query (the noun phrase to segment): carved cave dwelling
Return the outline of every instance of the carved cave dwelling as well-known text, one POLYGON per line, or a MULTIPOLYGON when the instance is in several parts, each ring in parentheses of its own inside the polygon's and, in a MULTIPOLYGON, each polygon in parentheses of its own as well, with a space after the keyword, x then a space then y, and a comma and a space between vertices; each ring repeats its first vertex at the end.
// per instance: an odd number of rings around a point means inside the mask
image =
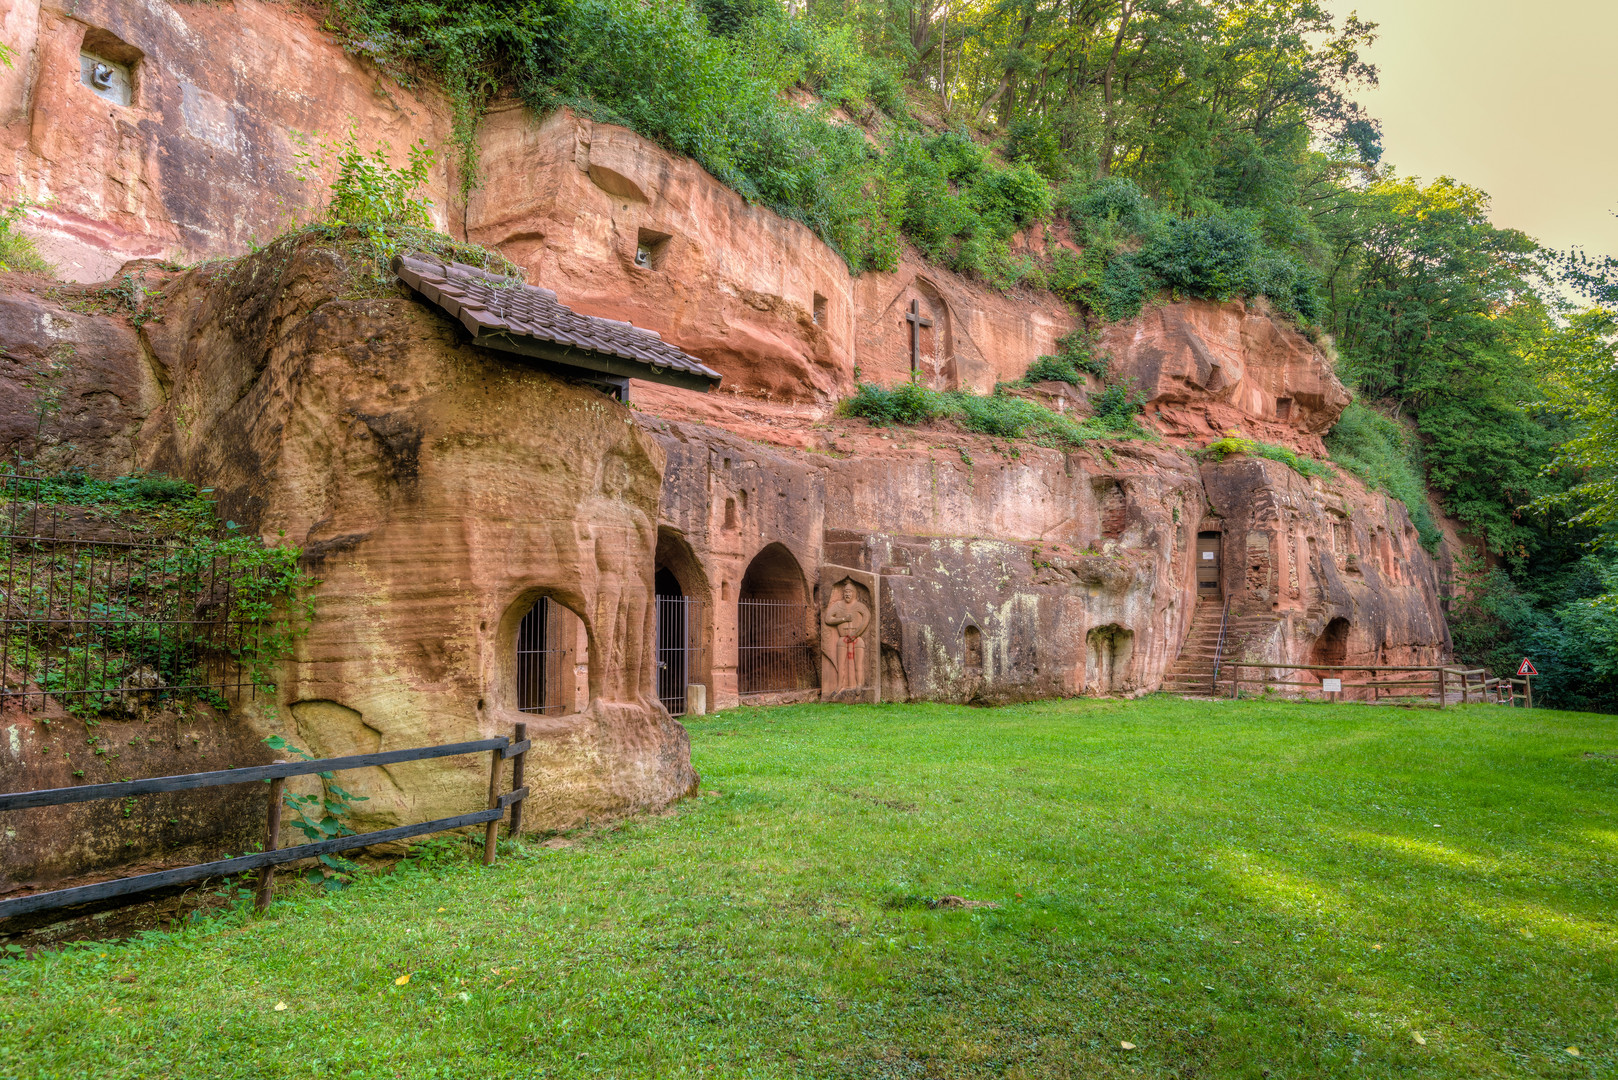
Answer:
MULTIPOLYGON (((217 491, 221 511, 267 538, 289 537, 319 581, 313 627, 281 670, 275 695, 243 705, 183 764, 153 753, 124 767, 174 771, 265 762, 270 733, 331 755, 453 741, 530 724, 528 829, 548 830, 666 805, 696 787, 680 713, 759 701, 994 701, 1206 687, 1205 647, 1228 609, 1231 647, 1251 659, 1429 664, 1449 657, 1437 562, 1421 548, 1404 507, 1346 476, 1313 480, 1264 458, 1201 460, 1192 452, 1229 429, 1313 454, 1349 399, 1321 349, 1256 304, 1165 303, 1103 331, 1099 348, 1148 395, 1142 420, 1159 438, 1053 450, 944 429, 881 430, 834 413, 857 381, 990 391, 1054 348, 1074 319, 1053 295, 1012 298, 907 254, 897 272, 856 276, 805 227, 749 204, 695 165, 624 129, 571 114, 495 108, 478 133, 479 186, 463 199, 457 176, 440 163, 428 191, 445 232, 499 251, 525 271, 527 287, 422 256, 400 259, 386 295, 354 295, 343 249, 305 234, 244 253, 305 198, 286 131, 341 131, 353 117, 364 142, 446 144, 453 128, 449 105, 421 87, 374 92, 377 76, 293 7, 98 0, 71 6, 13 4, 20 62, 0 74, 5 183, 48 201, 26 226, 71 280, 136 280, 157 318, 138 322, 24 275, 0 275, 0 445, 25 445, 38 428, 38 367, 64 357, 49 464, 106 476, 164 472, 217 491)), ((481 765, 448 759, 370 770, 356 783, 367 827, 448 814, 481 790, 481 765)), ((142 853, 85 852, 56 836, 8 841, 0 888, 142 853)), ((73 783, 63 763, 33 752, 48 735, 35 714, 7 716, 19 734, 0 774, 11 790, 73 783)), ((1042 388, 1083 415, 1091 384, 1042 388)))

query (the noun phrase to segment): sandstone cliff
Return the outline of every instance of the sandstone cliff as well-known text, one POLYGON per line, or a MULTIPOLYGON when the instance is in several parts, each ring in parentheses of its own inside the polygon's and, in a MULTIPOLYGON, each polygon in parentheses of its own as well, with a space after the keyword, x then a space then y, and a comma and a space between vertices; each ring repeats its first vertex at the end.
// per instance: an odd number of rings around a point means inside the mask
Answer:
MULTIPOLYGON (((228 515, 303 546, 320 577, 316 624, 285 671, 277 700, 234 720, 254 735, 283 730, 321 754, 410 745, 503 730, 522 717, 541 731, 531 824, 544 829, 666 804, 694 783, 683 731, 659 703, 728 705, 820 696, 822 613, 836 584, 872 611, 864 697, 992 702, 1062 694, 1148 692, 1162 687, 1197 619, 1228 606, 1243 622, 1239 651, 1269 660, 1434 661, 1448 654, 1438 574, 1400 505, 1345 476, 1307 479, 1270 460, 1203 461, 1196 450, 1229 430, 1314 454, 1349 398, 1320 347, 1255 304, 1159 304, 1100 335, 1114 372, 1145 390, 1151 441, 1096 443, 1064 451, 935 428, 878 430, 834 411, 859 380, 981 391, 1015 380, 1075 322, 1050 294, 1007 296, 907 255, 896 273, 858 276, 806 228, 751 205, 696 166, 617 126, 498 108, 479 131, 481 185, 464 201, 444 168, 432 180, 440 225, 456 236, 494 246, 574 309, 651 328, 725 376, 714 395, 633 383, 630 407, 469 343, 457 326, 407 293, 350 294, 341 249, 287 240, 234 260, 315 199, 293 174, 301 131, 340 132, 353 119, 363 141, 445 143, 450 111, 428 91, 404 91, 337 47, 300 11, 247 0, 225 7, 148 0, 18 1, 3 18, 25 61, 0 78, 1 182, 54 201, 34 225, 69 277, 115 284, 78 293, 17 276, 0 284, 0 444, 33 446, 43 391, 60 404, 43 457, 98 470, 165 469, 217 489, 228 515), (542 594, 573 614, 581 669, 553 715, 518 714, 513 687, 515 626, 542 594), (79 77, 81 52, 126 65, 133 87, 128 102, 109 101, 79 77), (656 655, 655 593, 683 597, 680 649, 656 655), (132 257, 226 258, 184 272, 132 257), (751 619, 787 612, 767 636, 751 619)), ((375 820, 417 819, 476 801, 477 768, 424 764, 357 784, 375 820)), ((1029 391, 1082 413, 1093 385, 1029 391)))

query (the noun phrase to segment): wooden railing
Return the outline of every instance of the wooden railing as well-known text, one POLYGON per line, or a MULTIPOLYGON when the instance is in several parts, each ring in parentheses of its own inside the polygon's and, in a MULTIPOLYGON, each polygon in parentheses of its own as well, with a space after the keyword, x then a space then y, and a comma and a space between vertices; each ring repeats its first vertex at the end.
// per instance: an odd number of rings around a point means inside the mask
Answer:
POLYGON ((1229 696, 1234 699, 1240 696, 1244 688, 1262 692, 1274 689, 1330 694, 1333 700, 1341 700, 1343 693, 1351 691, 1370 691, 1366 699, 1374 703, 1385 698, 1433 698, 1440 708, 1447 704, 1451 691, 1458 691, 1462 703, 1468 703, 1475 693, 1479 703, 1493 702, 1515 706, 1518 700, 1517 687, 1523 687, 1522 698, 1526 707, 1532 708, 1531 680, 1491 677, 1485 669, 1464 669, 1446 665, 1425 666, 1292 664, 1273 661, 1226 661, 1223 666, 1231 672, 1229 696), (1243 672, 1254 669, 1267 672, 1298 673, 1335 673, 1340 682, 1340 690, 1326 692, 1320 679, 1271 678, 1266 674, 1244 679, 1243 672), (1365 681, 1349 682, 1341 677, 1347 673, 1365 674, 1365 681), (1393 676, 1378 680, 1378 675, 1393 676))
POLYGON ((523 784, 525 755, 532 745, 526 737, 526 724, 516 724, 515 740, 503 736, 467 742, 325 759, 290 762, 139 780, 0 794, 0 811, 26 809, 218 786, 270 781, 264 850, 247 855, 92 884, 0 900, 0 918, 94 902, 200 880, 261 870, 256 903, 261 911, 270 901, 276 866, 356 848, 485 823, 484 865, 493 864, 498 823, 511 808, 511 835, 520 829, 522 803, 529 791, 523 784), (364 833, 347 835, 285 848, 278 847, 284 782, 290 777, 483 752, 491 752, 487 807, 482 810, 427 822, 364 833), (514 758, 512 792, 499 793, 502 761, 514 758))

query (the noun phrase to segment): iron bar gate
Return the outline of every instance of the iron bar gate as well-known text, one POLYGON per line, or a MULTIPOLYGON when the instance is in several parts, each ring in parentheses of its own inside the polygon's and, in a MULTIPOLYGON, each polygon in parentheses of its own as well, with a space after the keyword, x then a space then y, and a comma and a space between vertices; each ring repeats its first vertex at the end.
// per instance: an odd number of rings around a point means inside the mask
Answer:
POLYGON ((818 631, 818 608, 814 605, 793 602, 743 599, 738 601, 738 688, 742 696, 811 689, 819 686, 820 674, 818 631))
POLYGON ((77 474, 47 477, 7 471, 0 478, 0 700, 38 709, 52 696, 81 714, 127 711, 165 701, 205 700, 222 707, 257 689, 253 663, 259 651, 266 594, 263 563, 251 559, 243 537, 186 519, 187 511, 166 511, 173 481, 132 478, 115 482, 96 481, 77 474), (159 494, 145 496, 143 484, 159 494))
POLYGON ((518 710, 523 712, 547 715, 559 715, 571 711, 574 693, 574 656, 576 652, 577 616, 549 597, 540 597, 524 616, 519 626, 516 648, 518 710))
POLYGON ((700 599, 682 596, 658 595, 656 599, 656 672, 658 697, 671 716, 682 716, 689 710, 688 687, 702 675, 704 656, 702 633, 705 605, 700 599))

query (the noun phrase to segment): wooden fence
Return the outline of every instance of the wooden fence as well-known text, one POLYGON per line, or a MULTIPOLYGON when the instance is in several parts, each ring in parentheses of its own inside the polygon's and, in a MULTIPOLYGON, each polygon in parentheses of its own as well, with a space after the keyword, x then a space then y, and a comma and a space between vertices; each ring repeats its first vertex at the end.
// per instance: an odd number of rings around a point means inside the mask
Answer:
POLYGON ((1451 693, 1458 693, 1461 704, 1473 700, 1517 706, 1519 697, 1527 708, 1533 708, 1531 678, 1500 678, 1490 676, 1485 669, 1466 669, 1448 666, 1338 665, 1287 664, 1271 661, 1223 661, 1223 667, 1230 672, 1229 697, 1239 699, 1244 689, 1265 692, 1275 689, 1300 694, 1319 693, 1339 702, 1345 693, 1360 693, 1361 699, 1375 703, 1385 699, 1402 701, 1434 700, 1440 708, 1448 703, 1451 693), (1321 680, 1286 677, 1301 672, 1334 673, 1341 685, 1338 691, 1325 691, 1321 680), (1351 673, 1365 676, 1362 681, 1352 682, 1343 677, 1351 673), (1254 669, 1260 670, 1256 677, 1243 676, 1254 669), (1273 677, 1272 672, 1282 673, 1282 677, 1273 677))
POLYGON ((523 784, 525 755, 532 745, 526 737, 526 724, 516 724, 514 740, 504 736, 452 744, 325 759, 290 762, 140 780, 0 794, 0 811, 44 807, 216 786, 269 781, 269 792, 264 850, 242 856, 92 884, 0 900, 0 918, 109 899, 203 879, 260 871, 256 906, 262 911, 270 902, 276 866, 355 848, 481 824, 485 824, 484 865, 493 864, 498 823, 511 808, 511 836, 520 829, 522 803, 529 791, 523 784), (345 836, 283 848, 278 847, 284 784, 289 777, 484 752, 491 752, 487 807, 483 810, 417 824, 345 836), (514 758, 512 792, 499 793, 502 761, 514 758))

